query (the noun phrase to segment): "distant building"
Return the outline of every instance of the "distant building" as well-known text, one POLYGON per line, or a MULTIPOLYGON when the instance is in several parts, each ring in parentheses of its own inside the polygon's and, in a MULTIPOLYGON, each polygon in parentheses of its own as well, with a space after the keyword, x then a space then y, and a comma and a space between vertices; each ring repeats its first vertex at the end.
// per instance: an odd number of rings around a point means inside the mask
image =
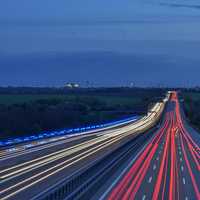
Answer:
POLYGON ((193 89, 198 92, 200 91, 200 87, 198 86, 197 86, 193 89))
POLYGON ((79 88, 81 86, 77 83, 68 83, 63 86, 66 88, 71 88, 71 89, 75 88, 79 88))
POLYGON ((131 89, 132 88, 136 87, 135 86, 135 85, 132 81, 130 84, 131 89))

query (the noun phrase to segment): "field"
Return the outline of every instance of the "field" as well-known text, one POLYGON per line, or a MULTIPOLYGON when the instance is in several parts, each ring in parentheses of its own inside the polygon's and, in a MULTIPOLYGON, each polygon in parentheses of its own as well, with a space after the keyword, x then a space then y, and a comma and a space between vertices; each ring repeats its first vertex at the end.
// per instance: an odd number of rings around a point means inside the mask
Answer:
POLYGON ((62 101, 69 102, 73 101, 78 98, 85 99, 94 98, 104 102, 107 104, 114 105, 124 104, 123 105, 137 104, 141 102, 141 98, 137 97, 132 98, 124 96, 125 97, 115 96, 109 96, 87 95, 40 95, 16 95, 10 94, 12 95, 0 95, 0 104, 5 105, 21 104, 33 102, 40 100, 54 100, 56 99, 62 101))

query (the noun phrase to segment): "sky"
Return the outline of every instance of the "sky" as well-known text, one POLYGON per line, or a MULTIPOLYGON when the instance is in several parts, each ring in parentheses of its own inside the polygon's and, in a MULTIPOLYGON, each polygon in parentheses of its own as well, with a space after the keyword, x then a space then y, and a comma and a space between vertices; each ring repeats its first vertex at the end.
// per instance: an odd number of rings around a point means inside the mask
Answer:
POLYGON ((196 0, 151 0, 100 0, 0 0, 0 86, 61 86, 66 82, 77 82, 84 86, 87 81, 91 82, 94 86, 128 86, 132 81, 135 85, 142 86, 193 86, 200 85, 200 80, 198 75, 200 74, 200 59, 199 55, 200 49, 200 3, 196 0))

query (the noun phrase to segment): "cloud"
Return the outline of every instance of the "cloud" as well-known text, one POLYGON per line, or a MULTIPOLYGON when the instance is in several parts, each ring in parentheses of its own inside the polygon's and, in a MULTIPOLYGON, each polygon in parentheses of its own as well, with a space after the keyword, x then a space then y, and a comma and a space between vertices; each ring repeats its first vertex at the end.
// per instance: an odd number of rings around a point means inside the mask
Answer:
POLYGON ((159 5, 166 6, 174 8, 185 8, 194 9, 198 9, 199 10, 200 9, 200 5, 196 4, 197 5, 193 4, 188 4, 174 3, 159 3, 159 5))

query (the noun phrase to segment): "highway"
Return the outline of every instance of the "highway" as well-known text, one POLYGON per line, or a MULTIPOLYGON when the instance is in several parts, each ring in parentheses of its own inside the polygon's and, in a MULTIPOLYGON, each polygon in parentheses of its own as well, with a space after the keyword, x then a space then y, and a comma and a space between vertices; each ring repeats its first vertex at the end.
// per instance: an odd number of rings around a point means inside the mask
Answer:
POLYGON ((177 93, 173 92, 167 107, 163 124, 159 131, 156 132, 153 137, 137 157, 133 157, 129 164, 123 172, 119 173, 117 178, 112 183, 101 195, 99 199, 120 200, 136 199, 147 200, 151 199, 156 200, 200 200, 200 136, 196 132, 191 130, 182 116, 178 100, 177 93))
POLYGON ((147 116, 144 117, 137 121, 121 127, 115 127, 111 129, 99 131, 95 134, 82 135, 73 138, 65 139, 41 145, 28 149, 17 147, 18 151, 10 152, 4 150, 0 152, 0 199, 4 200, 8 199, 21 200, 37 199, 38 194, 42 193, 42 192, 63 179, 70 176, 95 161, 100 159, 107 154, 133 138, 151 128, 159 120, 164 108, 164 103, 157 103, 150 111, 147 116))
POLYGON ((98 131, 93 134, 86 134, 71 138, 67 138, 33 147, 29 149, 20 149, 16 152, 5 151, 0 152, 0 200, 66 200, 79 199, 108 200, 147 200, 151 199, 156 200, 200 200, 200 136, 194 129, 189 126, 179 105, 178 96, 176 92, 171 92, 169 96, 161 102, 154 105, 147 115, 137 121, 118 127, 98 131), (159 126, 156 123, 161 122, 159 126))

